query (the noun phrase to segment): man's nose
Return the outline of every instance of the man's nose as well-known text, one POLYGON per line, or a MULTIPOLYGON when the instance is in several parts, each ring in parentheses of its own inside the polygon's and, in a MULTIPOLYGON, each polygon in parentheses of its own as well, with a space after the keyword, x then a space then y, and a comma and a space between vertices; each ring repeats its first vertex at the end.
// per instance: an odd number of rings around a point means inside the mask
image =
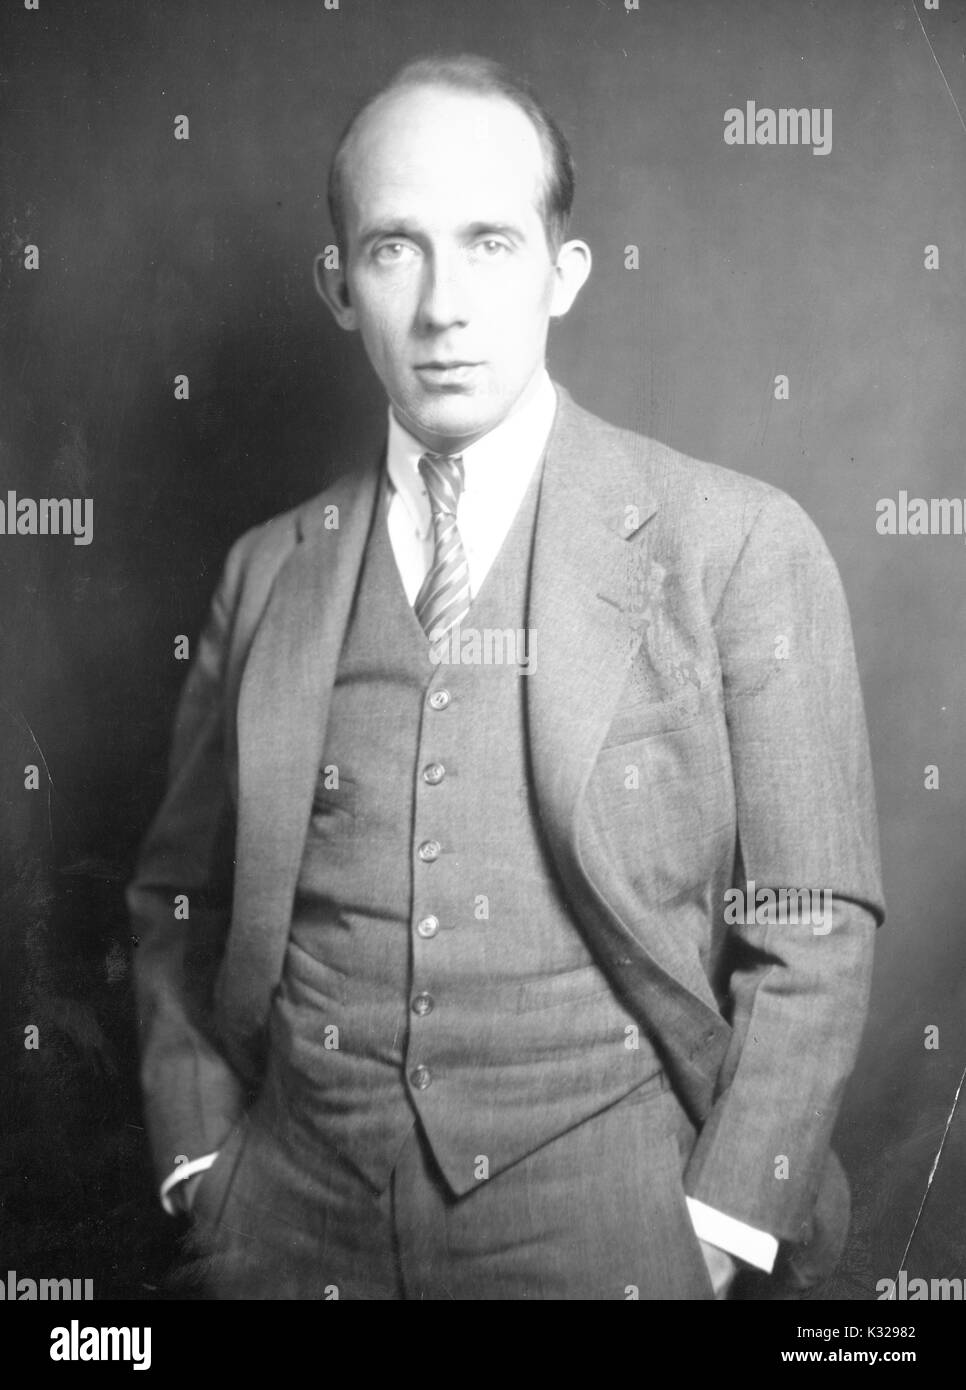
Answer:
POLYGON ((419 307, 420 325, 429 330, 438 330, 468 321, 470 308, 470 287, 468 281, 468 267, 460 254, 426 257, 419 307))

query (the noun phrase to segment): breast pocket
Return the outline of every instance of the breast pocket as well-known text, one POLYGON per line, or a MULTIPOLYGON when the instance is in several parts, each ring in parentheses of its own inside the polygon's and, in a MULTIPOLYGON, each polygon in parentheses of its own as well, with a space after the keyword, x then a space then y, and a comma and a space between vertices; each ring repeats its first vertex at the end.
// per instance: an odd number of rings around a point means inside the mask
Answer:
POLYGON ((697 687, 689 687, 686 691, 667 700, 634 705, 620 709, 613 718, 604 739, 602 747, 607 748, 687 727, 709 716, 712 711, 702 699, 697 687))
POLYGON ((685 698, 622 712, 612 724, 589 780, 585 808, 587 829, 607 861, 619 868, 637 895, 652 903, 665 902, 704 888, 723 861, 733 854, 735 831, 734 789, 726 733, 715 709, 696 707, 685 698))

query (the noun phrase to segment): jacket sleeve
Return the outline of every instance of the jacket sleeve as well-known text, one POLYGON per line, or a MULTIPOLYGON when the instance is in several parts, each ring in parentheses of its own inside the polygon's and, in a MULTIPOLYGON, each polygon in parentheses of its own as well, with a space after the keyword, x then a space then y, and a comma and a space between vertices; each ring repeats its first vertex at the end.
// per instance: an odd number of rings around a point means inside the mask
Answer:
POLYGON ((750 906, 729 929, 724 976, 717 982, 733 1032, 713 1107, 695 1146, 685 1177, 687 1195, 792 1243, 806 1239, 829 1154, 829 1141, 844 1087, 855 1061, 867 1009, 875 928, 884 919, 874 792, 865 719, 847 606, 835 564, 814 524, 790 498, 774 491, 757 514, 715 613, 737 805, 739 851, 736 857, 735 887, 824 891, 830 910, 825 920, 795 923, 750 906))
POLYGON ((167 793, 145 839, 126 895, 137 943, 134 954, 146 1123, 159 1179, 170 1173, 176 1163, 217 1149, 245 1107, 247 1089, 221 1052, 212 1026, 211 991, 231 916, 235 811, 226 776, 224 743, 226 656, 242 566, 242 541, 230 553, 182 693, 175 720, 167 793))

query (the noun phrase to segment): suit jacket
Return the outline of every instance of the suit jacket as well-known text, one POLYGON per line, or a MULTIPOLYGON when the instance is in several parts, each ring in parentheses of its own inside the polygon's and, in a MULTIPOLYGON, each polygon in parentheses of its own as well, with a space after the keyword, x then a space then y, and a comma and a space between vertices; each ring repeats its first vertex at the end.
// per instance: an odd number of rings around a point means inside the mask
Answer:
MULTIPOLYGON (((558 385, 559 404, 547 449, 533 547, 528 626, 536 635, 536 668, 526 681, 532 783, 547 842, 572 907, 598 959, 659 1048, 676 1093, 700 1131, 684 1177, 688 1194, 799 1247, 825 1251, 829 1236, 815 1230, 816 1213, 831 1211, 840 1226, 846 1189, 828 1146, 832 1124, 855 1057, 867 1005, 874 927, 883 917, 874 798, 864 715, 846 604, 834 563, 815 527, 793 500, 767 484, 697 460, 589 415, 558 385), (745 883, 829 891, 835 903, 834 928, 725 921, 724 892, 745 883)), ((259 1084, 268 1012, 280 974, 336 668, 382 464, 374 457, 346 471, 319 496, 247 533, 232 548, 177 711, 167 795, 145 842, 128 897, 140 943, 136 956, 147 1121, 159 1172, 221 1145, 259 1084), (189 919, 174 916, 177 894, 190 899, 189 919)))

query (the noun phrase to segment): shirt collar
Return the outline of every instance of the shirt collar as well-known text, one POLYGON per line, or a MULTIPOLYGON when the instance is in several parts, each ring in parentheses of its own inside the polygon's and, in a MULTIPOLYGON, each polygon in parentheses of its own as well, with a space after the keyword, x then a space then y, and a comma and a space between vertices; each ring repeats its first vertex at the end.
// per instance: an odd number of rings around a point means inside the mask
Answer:
MULTIPOLYGON (((464 494, 484 500, 510 490, 507 485, 511 478, 518 485, 523 473, 528 478, 543 452, 552 425, 558 398, 545 368, 535 391, 526 403, 513 411, 483 437, 461 451, 464 465, 464 494)), ((387 468, 391 484, 401 497, 417 533, 425 539, 431 528, 431 510, 427 493, 418 469, 419 459, 428 449, 398 422, 390 404, 388 412, 387 468)))

